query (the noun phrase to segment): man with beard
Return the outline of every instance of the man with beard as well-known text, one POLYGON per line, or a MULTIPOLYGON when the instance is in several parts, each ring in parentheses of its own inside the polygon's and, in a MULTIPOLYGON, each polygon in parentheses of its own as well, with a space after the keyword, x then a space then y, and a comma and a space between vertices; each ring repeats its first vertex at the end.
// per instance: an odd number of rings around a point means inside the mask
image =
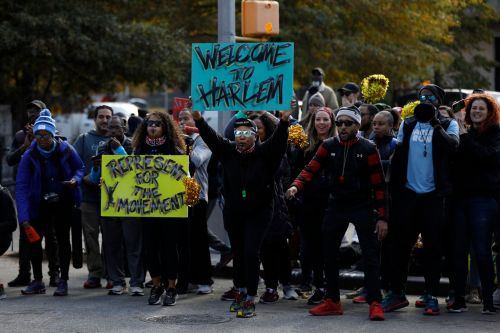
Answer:
POLYGON ((445 211, 445 201, 452 192, 451 171, 451 157, 458 150, 459 136, 459 128, 457 122, 453 119, 441 117, 438 108, 443 102, 445 91, 432 83, 421 88, 419 92, 420 104, 415 107, 414 116, 406 118, 400 127, 397 139, 398 141, 391 164, 391 174, 390 185, 392 204, 391 234, 388 241, 392 249, 390 258, 386 258, 391 262, 392 272, 389 279, 390 291, 385 297, 382 303, 385 312, 393 311, 409 305, 404 289, 408 273, 408 263, 411 251, 420 233, 424 244, 425 286, 426 293, 421 299, 425 315, 436 315, 440 313, 437 297, 440 282, 442 249, 442 229, 446 220, 445 211))
POLYGON ((366 139, 373 140, 375 136, 373 129, 372 123, 375 116, 379 111, 377 107, 371 104, 362 104, 359 108, 361 115, 361 123, 360 130, 359 134, 366 139))
POLYGON ((302 171, 292 184, 286 193, 288 198, 294 197, 298 191, 303 189, 322 168, 330 178, 329 189, 329 200, 322 227, 323 233, 323 241, 324 261, 327 286, 324 302, 308 311, 314 316, 337 315, 343 314, 339 291, 339 250, 341 242, 350 222, 356 227, 363 255, 363 264, 365 276, 364 282, 367 293, 367 301, 370 306, 369 311, 369 320, 384 320, 384 314, 380 303, 381 299, 380 288, 380 240, 384 239, 387 233, 386 200, 386 185, 378 152, 374 144, 357 135, 361 122, 361 116, 357 107, 340 107, 335 121, 338 131, 338 136, 324 141, 309 164, 302 171))

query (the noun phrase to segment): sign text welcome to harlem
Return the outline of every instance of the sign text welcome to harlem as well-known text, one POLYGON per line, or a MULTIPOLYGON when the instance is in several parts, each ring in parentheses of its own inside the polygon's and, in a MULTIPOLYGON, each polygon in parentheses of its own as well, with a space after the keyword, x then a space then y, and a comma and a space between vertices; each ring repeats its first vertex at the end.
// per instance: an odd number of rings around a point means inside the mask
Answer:
POLYGON ((199 43, 192 45, 192 69, 191 94, 193 102, 193 110, 201 111, 206 110, 222 111, 237 110, 282 110, 289 109, 293 91, 294 43, 199 43))
POLYGON ((184 201, 185 189, 182 178, 188 175, 188 156, 184 155, 131 155, 127 156, 113 155, 102 155, 101 216, 128 217, 177 217, 188 218, 188 208, 184 201))

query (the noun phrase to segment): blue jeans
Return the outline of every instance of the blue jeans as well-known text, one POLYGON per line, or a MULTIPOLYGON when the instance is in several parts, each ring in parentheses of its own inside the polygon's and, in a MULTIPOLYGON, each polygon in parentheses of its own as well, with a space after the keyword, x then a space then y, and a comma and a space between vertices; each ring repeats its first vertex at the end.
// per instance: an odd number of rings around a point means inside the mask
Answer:
POLYGON ((453 238, 453 273, 455 277, 454 288, 457 296, 464 296, 465 292, 465 286, 467 278, 468 264, 467 258, 470 247, 472 246, 472 255, 475 255, 479 274, 481 282, 484 302, 491 302, 494 288, 494 274, 492 253, 491 249, 493 234, 498 214, 498 203, 494 198, 486 197, 466 197, 457 199, 454 211, 453 238))

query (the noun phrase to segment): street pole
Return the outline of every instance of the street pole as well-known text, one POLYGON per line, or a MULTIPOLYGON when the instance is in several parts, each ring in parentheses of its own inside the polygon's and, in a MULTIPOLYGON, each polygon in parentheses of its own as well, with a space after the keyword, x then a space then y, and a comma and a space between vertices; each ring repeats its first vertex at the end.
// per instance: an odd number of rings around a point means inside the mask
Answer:
MULTIPOLYGON (((218 0, 218 43, 235 43, 235 0, 218 0)), ((225 126, 231 118, 231 112, 218 112, 218 131, 222 134, 225 126)))

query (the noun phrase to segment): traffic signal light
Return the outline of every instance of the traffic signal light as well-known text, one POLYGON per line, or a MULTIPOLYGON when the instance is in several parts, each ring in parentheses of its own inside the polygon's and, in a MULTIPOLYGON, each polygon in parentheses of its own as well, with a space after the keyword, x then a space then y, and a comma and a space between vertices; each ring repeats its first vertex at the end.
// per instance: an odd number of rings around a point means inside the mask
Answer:
POLYGON ((279 33, 279 5, 278 1, 243 0, 241 4, 242 26, 242 36, 247 37, 261 37, 268 36, 266 37, 277 36, 279 33))

